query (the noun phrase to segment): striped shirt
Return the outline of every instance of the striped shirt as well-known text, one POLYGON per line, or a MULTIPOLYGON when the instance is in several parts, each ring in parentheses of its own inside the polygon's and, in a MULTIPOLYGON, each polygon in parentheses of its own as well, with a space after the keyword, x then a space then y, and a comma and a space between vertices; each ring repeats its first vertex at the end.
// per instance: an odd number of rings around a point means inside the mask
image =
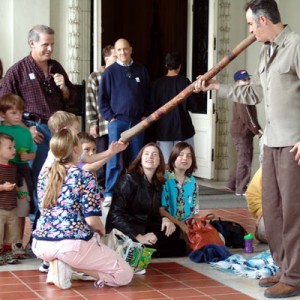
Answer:
MULTIPOLYGON (((10 191, 0 191, 0 209, 9 210, 11 210, 17 207, 17 194, 16 187, 14 190, 10 191)), ((0 184, 4 184, 5 182, 16 183, 16 167, 12 164, 9 163, 8 165, 4 165, 0 164, 0 184)))
POLYGON ((98 91, 101 78, 103 72, 101 72, 97 71, 90 74, 87 85, 86 104, 86 115, 87 121, 92 127, 97 126, 99 126, 99 136, 107 135, 108 133, 108 121, 105 120, 100 114, 100 112, 98 102, 98 91))

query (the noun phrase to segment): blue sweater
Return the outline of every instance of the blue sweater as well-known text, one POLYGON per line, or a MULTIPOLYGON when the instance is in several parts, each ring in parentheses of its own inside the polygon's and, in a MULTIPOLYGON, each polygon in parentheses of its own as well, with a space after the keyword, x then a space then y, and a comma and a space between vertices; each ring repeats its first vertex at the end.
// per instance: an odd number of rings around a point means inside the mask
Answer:
POLYGON ((113 118, 116 118, 125 121, 129 121, 140 120, 143 116, 147 116, 151 113, 150 100, 150 82, 148 73, 145 67, 133 61, 133 64, 129 67, 124 67, 117 63, 113 64, 106 69, 102 76, 98 94, 100 113, 108 122, 113 118))

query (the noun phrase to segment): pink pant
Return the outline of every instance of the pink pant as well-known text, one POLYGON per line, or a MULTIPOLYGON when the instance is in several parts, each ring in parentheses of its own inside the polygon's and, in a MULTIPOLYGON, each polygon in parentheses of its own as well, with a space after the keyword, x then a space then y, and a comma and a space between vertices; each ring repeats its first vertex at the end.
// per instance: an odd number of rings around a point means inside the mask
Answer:
POLYGON ((121 256, 103 244, 98 242, 99 241, 94 237, 88 241, 78 240, 73 240, 51 241, 33 240, 32 249, 36 256, 48 262, 57 259, 61 260, 75 269, 80 270, 89 270, 97 273, 98 275, 97 281, 100 280, 106 285, 115 287, 125 285, 131 282, 133 275, 133 271, 129 264, 122 259, 121 256))

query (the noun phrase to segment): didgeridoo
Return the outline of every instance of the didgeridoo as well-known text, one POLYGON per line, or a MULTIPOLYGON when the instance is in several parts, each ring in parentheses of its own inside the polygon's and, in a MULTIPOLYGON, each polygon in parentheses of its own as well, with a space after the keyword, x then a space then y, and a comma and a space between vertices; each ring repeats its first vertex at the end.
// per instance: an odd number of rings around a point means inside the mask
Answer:
MULTIPOLYGON (((128 142, 134 137, 147 128, 153 123, 160 119, 164 115, 176 107, 181 102, 192 94, 194 90, 196 80, 177 95, 146 118, 137 124, 133 127, 121 133, 121 140, 124 142, 128 142)), ((233 50, 226 55, 214 66, 202 76, 202 80, 207 81, 211 79, 216 75, 224 68, 242 52, 256 40, 255 36, 251 34, 237 45, 233 50)))

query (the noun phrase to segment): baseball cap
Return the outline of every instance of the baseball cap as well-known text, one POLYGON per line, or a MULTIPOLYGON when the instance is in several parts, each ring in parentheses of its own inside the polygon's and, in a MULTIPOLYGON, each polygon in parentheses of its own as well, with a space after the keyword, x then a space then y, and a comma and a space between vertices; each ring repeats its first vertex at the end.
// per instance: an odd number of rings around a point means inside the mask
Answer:
POLYGON ((250 78, 250 77, 247 71, 245 70, 239 70, 234 74, 233 79, 234 77, 234 81, 242 80, 246 80, 250 78))

